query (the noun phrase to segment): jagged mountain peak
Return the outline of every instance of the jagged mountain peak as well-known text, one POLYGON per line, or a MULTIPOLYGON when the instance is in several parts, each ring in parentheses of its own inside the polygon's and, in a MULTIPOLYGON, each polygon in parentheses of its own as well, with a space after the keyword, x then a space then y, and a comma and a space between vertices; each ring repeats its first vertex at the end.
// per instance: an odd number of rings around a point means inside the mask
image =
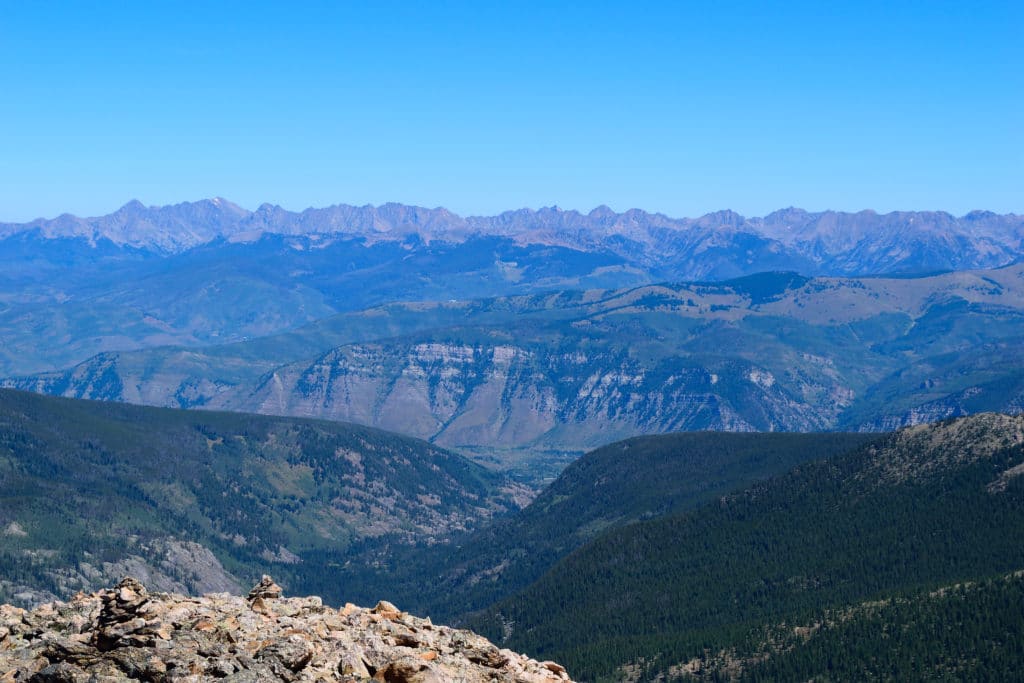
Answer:
POLYGON ((121 213, 138 213, 146 210, 146 206, 137 199, 132 198, 117 210, 121 213))
POLYGON ((590 211, 587 216, 591 218, 600 219, 615 218, 619 215, 607 205, 601 204, 590 211))
POLYGON ((746 218, 734 211, 726 209, 710 213, 703 216, 695 221, 698 225, 713 227, 739 227, 746 223, 746 218))
POLYGON ((1024 258, 1024 217, 976 211, 960 219, 943 211, 877 213, 869 209, 853 213, 837 211, 808 212, 795 206, 750 219, 728 208, 695 218, 674 218, 636 208, 620 213, 603 204, 586 213, 557 206, 507 211, 497 215, 463 217, 442 207, 429 208, 390 202, 377 206, 339 204, 295 212, 265 202, 252 212, 220 196, 165 206, 146 206, 135 198, 109 215, 82 219, 68 214, 23 224, 0 224, 0 238, 35 231, 40 239, 73 238, 96 244, 103 242, 166 254, 178 253, 225 238, 228 242, 251 241, 265 234, 296 236, 340 236, 370 243, 411 240, 422 249, 437 241, 457 245, 475 237, 512 239, 519 245, 559 246, 585 253, 612 252, 636 266, 658 269, 660 278, 727 277, 769 269, 795 270, 811 275, 861 275, 900 271, 925 272, 951 268, 993 268, 1024 258), (708 259, 720 259, 724 264, 705 263, 708 259))

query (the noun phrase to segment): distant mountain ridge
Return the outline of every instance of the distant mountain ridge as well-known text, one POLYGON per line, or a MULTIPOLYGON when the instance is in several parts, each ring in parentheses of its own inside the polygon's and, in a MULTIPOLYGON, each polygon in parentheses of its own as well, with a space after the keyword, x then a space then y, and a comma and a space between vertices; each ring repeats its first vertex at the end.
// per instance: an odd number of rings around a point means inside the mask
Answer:
POLYGON ((998 267, 1024 261, 1024 216, 973 212, 959 218, 943 213, 811 213, 793 208, 750 220, 728 210, 693 219, 678 219, 634 209, 619 214, 603 205, 586 214, 553 208, 511 211, 489 217, 462 217, 448 211, 395 204, 359 207, 342 205, 292 212, 266 203, 252 212, 220 198, 149 208, 134 200, 107 216, 83 218, 67 215, 0 227, 0 377, 64 369, 98 354, 171 345, 193 348, 274 335, 341 313, 397 302, 442 302, 575 290, 613 290, 667 282, 719 282, 770 271, 789 271, 808 277, 861 277, 888 273, 906 275, 998 267))
POLYGON ((220 198, 151 209, 135 201, 108 216, 0 226, 0 377, 3 385, 68 396, 183 407, 201 407, 343 419, 400 431, 455 449, 530 448, 561 455, 637 434, 683 429, 769 430, 884 429, 982 410, 1019 411, 1024 405, 1024 374, 1018 361, 1024 341, 1024 217, 977 212, 958 218, 942 213, 812 213, 792 208, 751 220, 727 210, 692 219, 599 207, 588 214, 551 208, 463 218, 445 210, 389 204, 378 207, 337 206, 294 213, 266 204, 250 212, 220 198))
MULTIPOLYGON (((587 213, 553 207, 507 211, 497 215, 463 217, 440 207, 434 209, 393 203, 376 206, 337 205, 294 212, 266 203, 252 212, 220 197, 172 205, 147 207, 135 199, 107 216, 82 218, 67 214, 52 219, 0 224, 0 240, 30 232, 46 239, 77 238, 95 245, 105 240, 119 247, 174 254, 218 241, 251 242, 268 235, 362 238, 367 241, 405 241, 410 249, 433 242, 459 244, 475 237, 507 237, 522 245, 541 244, 587 251, 607 251, 649 267, 678 271, 683 263, 706 261, 722 250, 734 251, 740 262, 760 263, 758 270, 784 267, 808 274, 859 275, 907 270, 988 268, 1006 265, 1024 256, 1024 216, 977 211, 958 217, 939 211, 877 213, 867 210, 854 213, 830 211, 812 212, 790 207, 762 217, 747 218, 727 209, 695 218, 674 218, 637 209, 618 213, 603 205, 587 213)), ((677 273, 684 277, 701 277, 701 272, 677 273)))
POLYGON ((0 385, 57 395, 176 407, 198 407, 354 421, 423 438, 443 446, 491 455, 490 449, 532 449, 538 452, 576 452, 628 436, 684 430, 770 431, 883 430, 981 411, 1022 412, 1024 403, 1024 264, 994 270, 951 273, 921 278, 806 278, 790 273, 767 273, 724 282, 642 286, 628 289, 573 291, 470 301, 389 305, 321 320, 315 325, 285 335, 197 350, 166 348, 99 355, 63 371, 0 379, 0 385))

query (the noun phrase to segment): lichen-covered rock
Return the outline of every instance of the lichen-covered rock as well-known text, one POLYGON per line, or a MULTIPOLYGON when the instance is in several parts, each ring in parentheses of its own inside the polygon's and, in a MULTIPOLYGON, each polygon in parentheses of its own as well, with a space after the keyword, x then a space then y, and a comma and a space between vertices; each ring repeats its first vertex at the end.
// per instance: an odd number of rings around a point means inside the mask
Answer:
POLYGON ((570 677, 560 665, 538 661, 497 647, 477 634, 440 625, 412 616, 384 600, 370 610, 349 604, 340 610, 323 606, 319 598, 285 598, 270 577, 264 577, 246 598, 222 593, 193 598, 175 594, 151 593, 135 579, 126 578, 113 588, 90 594, 77 594, 69 603, 50 603, 29 611, 6 605, 0 606, 0 682, 68 682, 137 680, 162 682, 219 680, 236 683, 271 681, 345 682, 370 680, 398 683, 490 682, 533 683, 568 681, 570 677))

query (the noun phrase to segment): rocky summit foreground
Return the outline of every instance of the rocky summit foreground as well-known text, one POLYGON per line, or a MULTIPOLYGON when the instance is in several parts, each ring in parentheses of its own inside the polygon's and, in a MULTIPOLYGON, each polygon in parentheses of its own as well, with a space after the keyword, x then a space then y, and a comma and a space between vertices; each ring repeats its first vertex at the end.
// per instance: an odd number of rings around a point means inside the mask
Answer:
POLYGON ((112 589, 77 595, 68 603, 48 603, 30 611, 7 605, 0 606, 0 681, 77 682, 132 680, 155 681, 384 681, 388 682, 501 681, 532 683, 570 680, 564 668, 552 662, 539 662, 499 647, 471 632, 432 624, 429 618, 416 618, 383 601, 370 609, 347 604, 341 610, 323 606, 319 597, 283 598, 277 584, 266 577, 245 597, 214 593, 196 599, 175 594, 150 593, 136 579, 126 578, 112 589))

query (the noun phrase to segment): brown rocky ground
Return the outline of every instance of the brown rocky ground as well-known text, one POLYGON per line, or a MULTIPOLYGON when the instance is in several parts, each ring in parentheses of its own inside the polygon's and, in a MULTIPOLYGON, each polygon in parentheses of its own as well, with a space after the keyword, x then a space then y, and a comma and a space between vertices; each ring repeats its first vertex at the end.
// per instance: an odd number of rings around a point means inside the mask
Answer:
POLYGON ((0 606, 0 683, 19 681, 74 683, 132 680, 155 681, 382 681, 393 683, 466 682, 502 681, 529 683, 569 681, 565 668, 551 662, 539 662, 496 646, 472 632, 432 624, 430 620, 411 616, 383 600, 370 610, 349 604, 339 610, 323 606, 319 597, 283 598, 279 587, 267 576, 244 598, 223 593, 194 598, 168 593, 150 593, 136 579, 126 578, 113 588, 75 596, 69 603, 51 602, 30 611, 7 605, 0 606))

